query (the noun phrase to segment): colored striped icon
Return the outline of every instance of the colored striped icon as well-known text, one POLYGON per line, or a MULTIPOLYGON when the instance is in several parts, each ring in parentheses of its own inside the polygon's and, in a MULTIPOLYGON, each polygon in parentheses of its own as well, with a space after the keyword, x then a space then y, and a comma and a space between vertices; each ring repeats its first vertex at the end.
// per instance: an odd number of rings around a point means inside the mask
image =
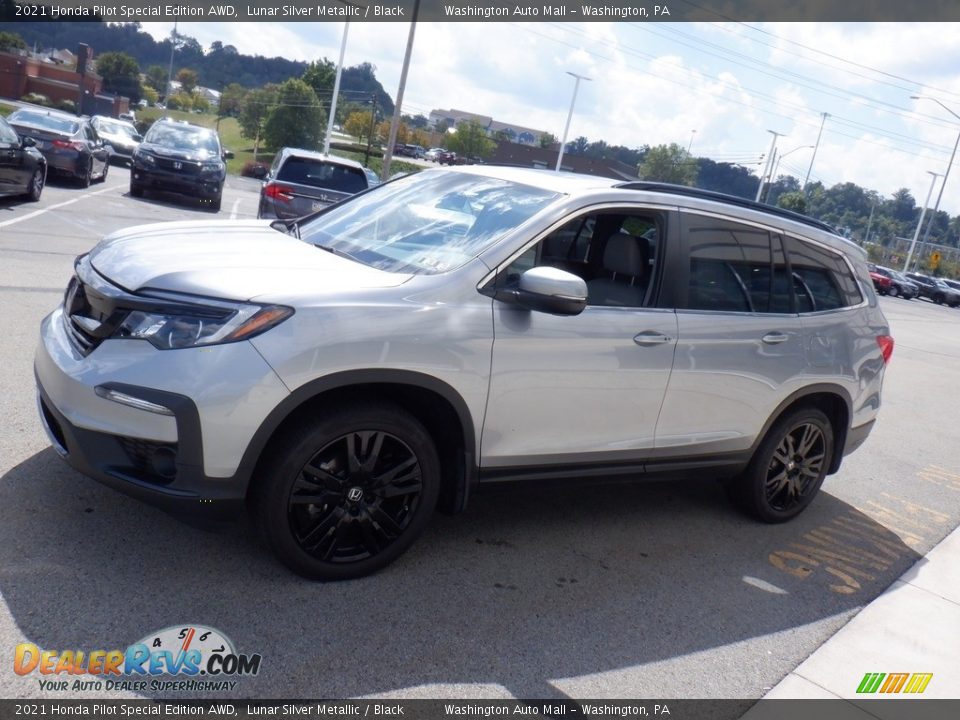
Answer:
POLYGON ((859 694, 866 694, 881 693, 888 694, 901 693, 918 694, 923 693, 933 677, 933 673, 866 673, 856 691, 859 694))

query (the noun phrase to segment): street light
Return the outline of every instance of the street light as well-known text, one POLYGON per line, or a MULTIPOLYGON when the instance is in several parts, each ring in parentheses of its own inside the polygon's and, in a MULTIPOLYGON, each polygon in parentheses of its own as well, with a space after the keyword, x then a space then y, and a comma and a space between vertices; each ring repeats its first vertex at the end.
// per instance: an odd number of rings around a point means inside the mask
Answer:
POLYGON ((904 265, 903 272, 908 272, 917 241, 926 213, 929 202, 937 177, 942 175, 931 171, 926 172, 932 176, 931 185, 926 198, 917 227, 911 242, 907 258, 904 265))
POLYGON ((691 135, 690 140, 688 144, 687 153, 690 154, 694 137, 697 131, 698 130, 695 129, 691 130, 691 135))
POLYGON ((567 74, 575 77, 575 84, 567 119, 559 151, 555 170, 560 171, 563 156, 573 112, 578 90, 579 84, 581 80, 591 81, 593 79, 568 71, 567 74))
POLYGON ((768 186, 767 196, 766 199, 769 200, 769 196, 772 189, 772 185, 776 180, 778 167, 783 158, 799 150, 804 149, 814 148, 814 145, 804 145, 793 149, 785 153, 781 153, 776 159, 773 170, 770 175, 770 182, 768 186))
MULTIPOLYGON (((960 145, 960 134, 958 134, 947 168, 943 176, 943 182, 937 197, 933 213, 925 231, 922 243, 927 243, 929 236, 931 227, 935 220, 943 194, 944 190, 957 150, 958 145, 960 145)), ((925 99, 930 100, 935 102, 960 121, 960 116, 936 98, 925 96, 911 96, 911 98, 916 100, 925 99)))
MULTIPOLYGON (((331 140, 340 85, 346 46, 349 28, 349 21, 346 21, 344 25, 339 58, 335 76, 335 80, 325 137, 323 152, 325 154, 329 154, 331 140)), ((351 4, 344 2, 345 5, 351 6, 351 4)))
POLYGON ((829 117, 829 113, 825 112, 821 113, 822 119, 814 149, 811 159, 804 181, 802 188, 802 192, 806 195, 809 179, 819 146, 821 139, 825 121, 829 117))

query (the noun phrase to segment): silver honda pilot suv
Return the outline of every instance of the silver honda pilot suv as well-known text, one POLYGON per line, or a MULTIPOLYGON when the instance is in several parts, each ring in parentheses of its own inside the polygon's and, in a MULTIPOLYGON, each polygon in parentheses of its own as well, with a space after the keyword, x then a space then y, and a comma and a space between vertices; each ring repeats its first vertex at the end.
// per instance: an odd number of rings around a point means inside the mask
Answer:
POLYGON ((767 523, 789 520, 811 503, 825 477, 866 439, 877 417, 884 369, 894 347, 860 249, 815 220, 748 201, 689 188, 540 171, 482 166, 429 170, 391 182, 297 220, 176 222, 143 226, 112 234, 79 259, 62 304, 43 321, 35 366, 40 414, 53 446, 75 469, 108 485, 176 513, 222 517, 249 506, 269 546, 287 566, 306 577, 329 580, 361 576, 388 565, 412 544, 436 508, 456 513, 482 484, 524 479, 716 477, 740 507, 767 523))

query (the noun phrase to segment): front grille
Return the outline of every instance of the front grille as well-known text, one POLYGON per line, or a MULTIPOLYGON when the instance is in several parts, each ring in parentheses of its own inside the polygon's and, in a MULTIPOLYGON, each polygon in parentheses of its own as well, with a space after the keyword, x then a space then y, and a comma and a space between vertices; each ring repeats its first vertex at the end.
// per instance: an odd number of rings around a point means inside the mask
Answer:
POLYGON ((197 175, 201 172, 202 163, 194 161, 180 160, 158 157, 156 157, 157 168, 186 175, 197 175))
POLYGON ((99 346, 101 342, 111 336, 124 320, 130 310, 118 307, 118 299, 122 293, 118 288, 110 287, 103 279, 96 278, 86 259, 77 264, 77 273, 71 280, 65 293, 63 320, 66 332, 74 348, 84 356, 88 355, 99 346))

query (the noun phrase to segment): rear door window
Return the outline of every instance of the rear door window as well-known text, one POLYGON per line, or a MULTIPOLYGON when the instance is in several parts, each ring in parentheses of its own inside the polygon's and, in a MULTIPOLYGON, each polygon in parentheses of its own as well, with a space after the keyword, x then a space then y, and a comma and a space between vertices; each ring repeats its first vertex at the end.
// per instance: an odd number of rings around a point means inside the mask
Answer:
POLYGON ((788 236, 784 241, 786 246, 792 272, 793 288, 797 301, 799 312, 804 313, 833 310, 857 305, 864 300, 853 273, 842 256, 823 247, 788 236))

